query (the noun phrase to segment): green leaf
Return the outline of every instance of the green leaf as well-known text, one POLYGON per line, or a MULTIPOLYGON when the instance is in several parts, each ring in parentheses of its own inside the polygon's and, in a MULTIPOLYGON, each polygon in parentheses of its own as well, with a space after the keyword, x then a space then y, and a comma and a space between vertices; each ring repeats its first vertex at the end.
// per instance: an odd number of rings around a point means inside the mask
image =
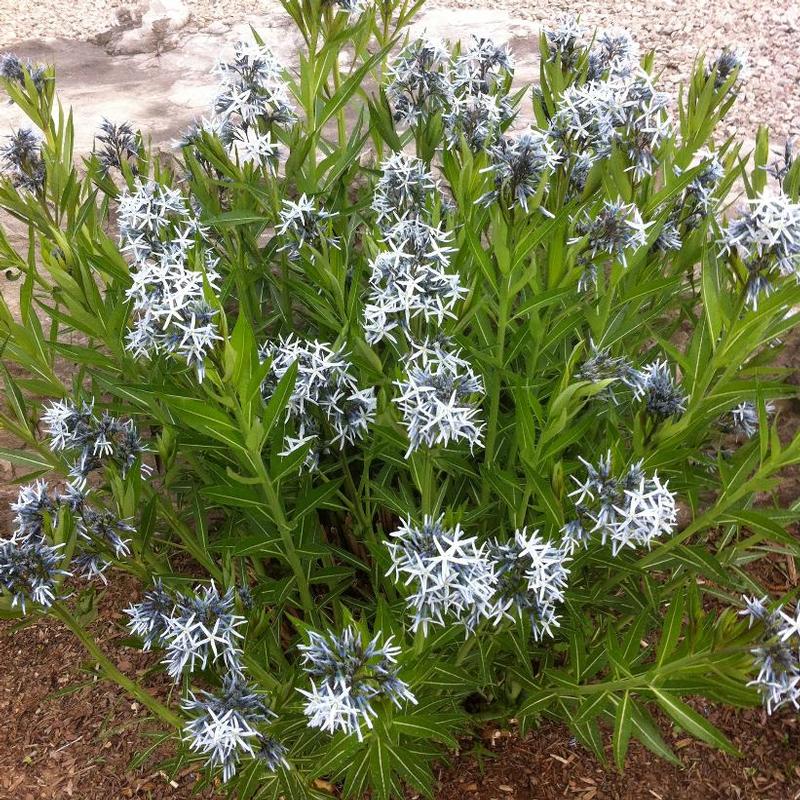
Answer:
POLYGON ((614 722, 614 728, 612 742, 612 747, 615 761, 619 769, 623 769, 630 739, 632 724, 632 701, 629 691, 626 690, 617 704, 614 722))
POLYGON ((378 800, 389 800, 393 796, 392 759, 391 752, 386 746, 379 732, 373 732, 370 744, 370 782, 373 790, 371 795, 378 800))
POLYGON ((416 739, 422 739, 426 740, 433 739, 454 748, 458 746, 457 740, 444 728, 445 724, 452 721, 452 717, 417 714, 399 715, 392 718, 391 723, 392 727, 404 735, 416 739))
POLYGON ((723 733, 690 707, 670 693, 653 687, 652 691, 660 707, 684 730, 691 735, 732 755, 740 756, 741 754, 732 744, 723 733))
POLYGON ((683 618, 685 599, 684 593, 678 589, 673 595, 662 627, 661 636, 656 651, 656 666, 661 667, 674 649, 680 636, 683 618))
POLYGON ((278 422, 283 416, 294 388, 298 369, 298 365, 295 361, 289 368, 279 381, 264 410, 262 421, 264 429, 263 440, 267 441, 278 422))
POLYGON ((428 759, 421 757, 416 753, 404 748, 398 747, 396 748, 386 741, 384 745, 392 757, 394 768, 407 783, 413 788, 427 798, 433 798, 432 786, 433 782, 433 776, 428 759))
POLYGON ((11 463, 37 470, 52 470, 54 466, 52 461, 37 453, 25 450, 17 450, 0 448, 0 458, 11 462, 11 463))
POLYGON ((680 761, 668 746, 652 719, 647 709, 635 703, 632 707, 632 734, 653 753, 673 764, 680 766, 680 761))
POLYGON ((352 95, 361 88, 363 80, 376 64, 380 62, 394 45, 394 40, 384 47, 377 51, 356 70, 347 79, 337 90, 331 99, 326 103, 317 119, 317 131, 321 130, 327 121, 343 109, 352 95))
POLYGON ((177 422, 185 424, 203 434, 222 442, 234 450, 244 450, 244 446, 238 429, 227 415, 215 408, 206 401, 173 395, 165 395, 163 399, 166 405, 173 411, 177 422))
POLYGON ((527 702, 518 710, 518 716, 523 717, 540 714, 552 704, 558 696, 558 692, 544 690, 534 693, 529 693, 527 702))
POLYGON ((236 508, 250 507, 266 511, 264 502, 258 494, 245 486, 220 485, 201 488, 199 494, 213 503, 236 508))

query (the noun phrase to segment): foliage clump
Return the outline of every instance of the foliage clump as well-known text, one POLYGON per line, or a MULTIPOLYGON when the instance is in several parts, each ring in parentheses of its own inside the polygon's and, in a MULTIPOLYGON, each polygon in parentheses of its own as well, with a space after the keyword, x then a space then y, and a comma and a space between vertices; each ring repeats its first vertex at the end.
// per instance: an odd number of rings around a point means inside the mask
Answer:
POLYGON ((0 542, 0 607, 6 616, 52 613, 76 633, 107 678, 117 681, 166 726, 172 772, 199 761, 209 782, 240 798, 319 797, 332 781, 346 797, 400 798, 405 786, 430 797, 433 760, 480 720, 516 721, 523 732, 542 715, 560 720, 601 760, 607 728, 620 767, 632 736, 663 758, 676 760, 649 710, 658 707, 687 733, 729 751, 729 741, 685 701, 688 695, 734 705, 799 705, 798 617, 784 599, 764 600, 755 562, 800 551, 786 527, 796 519, 776 492, 778 473, 800 461, 800 438, 781 435, 781 401, 797 396, 779 359, 799 317, 800 169, 790 147, 771 165, 767 132, 760 130, 752 154, 717 130, 739 93, 742 59, 733 51, 699 61, 676 98, 658 90, 652 61, 623 30, 589 32, 573 19, 541 32, 538 85, 514 87, 514 58, 505 45, 480 38, 461 44, 402 40, 417 5, 283 0, 305 43, 296 69, 281 65, 262 40, 240 43, 216 68, 220 86, 208 115, 184 134, 171 155, 157 158, 130 124, 104 121, 88 159, 73 160, 73 121, 55 101, 53 70, 2 57, 4 89, 31 121, 3 144, 0 207, 26 227, 25 243, 0 234, 1 266, 19 279, 19 309, 0 303, 5 399, 0 422, 19 447, 1 452, 22 471, 12 534, 0 542), (142 597, 125 609, 131 645, 147 650, 175 682, 176 700, 165 704, 111 662, 83 626, 72 597, 84 607, 123 570, 142 580, 142 597))

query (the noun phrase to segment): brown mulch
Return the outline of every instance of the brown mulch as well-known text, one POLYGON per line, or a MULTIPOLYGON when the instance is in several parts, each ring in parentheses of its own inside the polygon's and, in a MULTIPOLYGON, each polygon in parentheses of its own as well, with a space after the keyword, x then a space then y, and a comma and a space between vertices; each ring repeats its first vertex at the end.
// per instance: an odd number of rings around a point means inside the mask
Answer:
MULTIPOLYGON (((796 800, 800 797, 800 725, 795 715, 790 712, 767 719, 763 711, 704 707, 700 704, 694 707, 704 711, 706 717, 723 731, 744 755, 738 759, 721 753, 676 731, 665 737, 683 763, 682 768, 667 764, 637 743, 632 743, 624 771, 620 773, 613 765, 610 749, 607 754, 609 764, 604 766, 572 739, 566 728, 558 724, 547 723, 523 740, 508 731, 487 730, 482 741, 453 759, 441 774, 437 800, 554 800, 559 797, 586 800, 796 800)), ((660 717, 661 728, 669 734, 670 726, 660 717)))
MULTIPOLYGON (((155 726, 141 707, 113 685, 97 680, 79 642, 55 620, 43 618, 22 627, 8 621, 0 622, 0 800, 99 800, 215 797, 214 793, 191 794, 197 775, 191 768, 172 778, 158 769, 156 756, 134 771, 130 767, 131 759, 150 745, 155 726)), ((662 729, 683 763, 683 768, 670 766, 633 742, 624 773, 600 763, 572 739, 565 727, 547 722, 523 740, 510 731, 487 728, 480 740, 463 742, 464 751, 450 756, 440 769, 436 800, 549 800, 554 797, 581 800, 728 800, 800 800, 800 722, 791 710, 768 719, 761 709, 740 711, 697 704, 696 708, 727 734, 744 756, 737 760, 677 733, 661 718, 662 729)), ((122 609, 139 595, 134 580, 121 576, 101 598, 97 615, 91 626, 103 648, 124 672, 141 679, 161 697, 170 689, 159 675, 145 675, 156 658, 125 647, 122 609)))
MULTIPOLYGON (((71 632, 52 618, 41 618, 23 626, 9 620, 0 622, 0 800, 120 800, 124 798, 205 798, 213 795, 190 793, 198 775, 191 769, 173 779, 157 769, 158 758, 148 760, 140 770, 129 769, 133 756, 149 747, 159 729, 142 707, 115 685, 98 680, 86 652, 71 632)), ((127 675, 141 679, 156 658, 120 644, 126 635, 121 612, 139 594, 135 581, 127 577, 114 575, 114 588, 102 594, 99 613, 90 608, 85 610, 84 623, 97 616, 90 626, 101 647, 127 675)), ((170 687, 157 674, 144 682, 163 698, 170 687)))

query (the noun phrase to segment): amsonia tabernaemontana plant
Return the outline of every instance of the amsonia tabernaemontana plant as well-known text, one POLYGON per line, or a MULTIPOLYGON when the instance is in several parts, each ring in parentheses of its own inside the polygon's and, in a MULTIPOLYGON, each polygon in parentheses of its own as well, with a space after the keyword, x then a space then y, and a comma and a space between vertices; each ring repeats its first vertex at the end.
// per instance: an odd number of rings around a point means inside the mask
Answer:
POLYGON ((332 784, 343 797, 400 798, 406 788, 432 796, 432 763, 478 724, 516 720, 522 734, 543 717, 558 719, 600 760, 610 732, 614 759, 622 768, 631 737, 669 761, 678 761, 651 713, 658 708, 684 732, 731 752, 735 748, 689 702, 693 696, 740 707, 764 702, 769 711, 800 703, 800 623, 792 597, 768 597, 751 566, 761 558, 800 556, 798 541, 786 530, 798 516, 776 493, 780 471, 800 461, 800 439, 783 436, 780 418, 797 391, 780 359, 799 317, 800 167, 789 146, 777 160, 762 129, 751 152, 718 132, 742 85, 742 59, 735 51, 700 57, 677 98, 658 91, 649 56, 624 31, 590 31, 567 19, 540 34, 540 77, 534 88, 513 85, 514 59, 504 44, 477 38, 456 45, 410 38, 407 28, 421 4, 283 0, 305 43, 296 65, 281 65, 257 34, 222 56, 213 107, 168 153, 155 154, 129 123, 104 121, 89 157, 74 158, 72 116, 57 103, 53 70, 4 55, 0 65, 5 91, 31 122, 4 140, 0 206, 17 234, 0 233, 0 262, 12 279, 0 310, 5 399, 0 419, 20 484, 12 528, 0 542, 0 605, 4 616, 51 614, 77 634, 100 673, 132 694, 157 719, 173 773, 197 763, 207 784, 238 798, 321 797, 332 784), (126 571, 142 582, 141 596, 124 611, 130 645, 147 650, 176 686, 170 698, 120 671, 96 643, 77 610, 126 571))

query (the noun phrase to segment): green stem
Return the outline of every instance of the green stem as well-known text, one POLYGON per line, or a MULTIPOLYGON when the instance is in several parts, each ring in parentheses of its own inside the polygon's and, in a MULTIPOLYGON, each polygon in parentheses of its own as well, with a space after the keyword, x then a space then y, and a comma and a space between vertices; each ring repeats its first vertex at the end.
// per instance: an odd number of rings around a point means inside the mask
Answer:
POLYGON ((421 499, 421 507, 424 515, 433 516, 435 495, 433 453, 431 447, 422 447, 415 451, 412 456, 414 463, 414 468, 413 472, 421 499))
MULTIPOLYGON (((344 107, 337 112, 337 127, 339 147, 344 148, 347 142, 347 135, 345 113, 344 107)), ((339 63, 338 57, 334 60, 332 77, 333 81, 334 95, 338 95, 341 85, 339 63)))
POLYGON ((198 542, 190 528, 182 521, 166 499, 162 495, 156 494, 158 504, 164 516, 177 534, 186 550, 199 564, 203 566, 216 581, 222 583, 222 572, 205 550, 202 544, 198 542))
POLYGON ((355 484, 347 457, 343 451, 340 451, 340 461, 344 479, 353 512, 358 524, 362 527, 365 535, 368 536, 372 528, 371 520, 367 516, 362 506, 360 494, 355 484))
MULTIPOLYGON (((663 676, 659 668, 642 674, 603 682, 575 686, 571 686, 565 691, 564 696, 592 694, 603 692, 637 689, 648 690, 654 687, 663 676)), ((669 663, 669 676, 674 676, 681 670, 704 662, 710 654, 706 652, 685 657, 669 663)), ((714 656, 719 656, 743 654, 750 652, 750 646, 728 647, 715 652, 714 656)), ((709 664, 709 669, 714 665, 709 664)))
POLYGON ((459 667, 466 659, 475 646, 476 640, 476 635, 474 634, 467 638, 459 649, 455 658, 454 664, 459 667))
MULTIPOLYGON (((492 378, 489 396, 489 412, 485 450, 485 463, 490 470, 493 464, 497 439, 502 376, 505 356, 505 347, 506 329, 508 324, 509 306, 508 277, 502 274, 499 292, 497 330, 497 372, 492 378)), ((489 495, 489 484, 485 479, 482 488, 481 501, 485 504, 489 495)))
MULTIPOLYGON (((273 483, 266 471, 260 454, 251 453, 251 462, 259 482, 264 498, 279 531, 284 547, 286 558, 293 572, 298 588, 302 605, 309 619, 316 621, 318 614, 310 590, 308 579, 292 539, 292 528, 287 519, 280 499, 273 483)), ((243 430, 246 439, 247 431, 243 430)))
POLYGON ((80 641, 93 659, 100 667, 105 677, 116 683, 144 706, 166 723, 180 730, 184 728, 184 720, 154 697, 137 683, 123 674, 99 647, 87 630, 78 622, 66 606, 59 602, 55 602, 50 609, 50 613, 65 624, 80 641))

